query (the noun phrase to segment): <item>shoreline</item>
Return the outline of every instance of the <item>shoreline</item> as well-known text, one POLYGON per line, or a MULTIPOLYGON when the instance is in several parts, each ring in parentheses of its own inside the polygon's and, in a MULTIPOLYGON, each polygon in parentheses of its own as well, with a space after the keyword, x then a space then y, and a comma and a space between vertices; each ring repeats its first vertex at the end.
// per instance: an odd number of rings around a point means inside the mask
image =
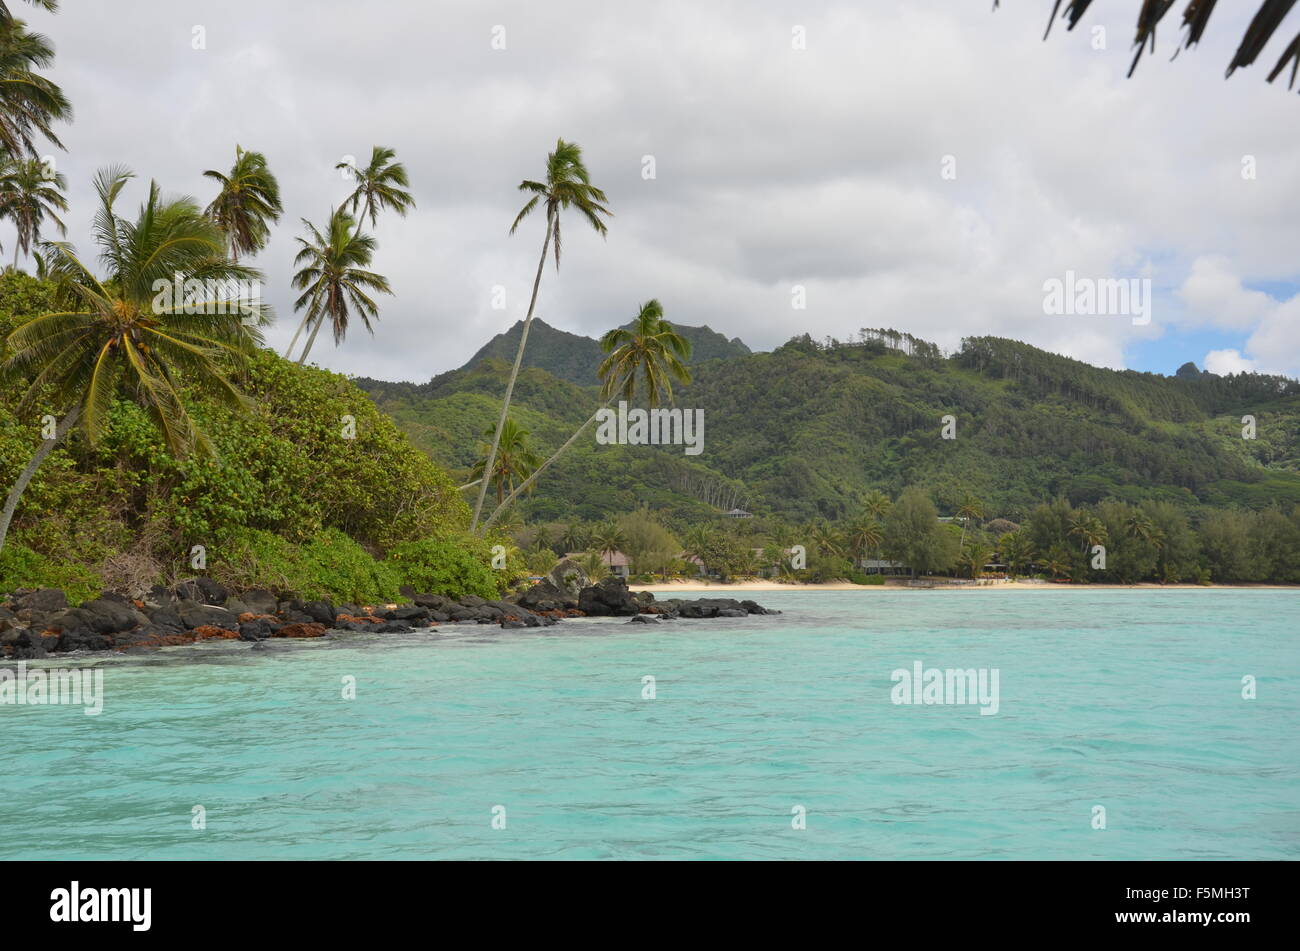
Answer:
POLYGON ((1300 585, 1238 584, 1211 584, 1205 585, 1190 583, 1164 584, 1146 582, 1129 585, 1117 584, 1074 584, 997 581, 983 584, 961 584, 939 581, 925 587, 911 587, 905 583, 888 583, 884 585, 861 585, 848 582, 796 583, 783 583, 770 581, 748 581, 727 583, 677 580, 654 584, 629 584, 630 591, 675 592, 713 592, 726 593, 772 591, 867 591, 875 592, 923 590, 1016 590, 1020 591, 1035 590, 1139 590, 1162 591, 1208 590, 1300 590, 1300 585))

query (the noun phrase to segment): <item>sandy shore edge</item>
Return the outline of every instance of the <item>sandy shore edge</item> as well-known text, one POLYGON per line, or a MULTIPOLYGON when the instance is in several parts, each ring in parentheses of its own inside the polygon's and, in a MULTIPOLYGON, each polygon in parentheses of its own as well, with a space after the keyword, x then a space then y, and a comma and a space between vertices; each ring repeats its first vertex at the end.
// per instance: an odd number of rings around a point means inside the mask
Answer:
POLYGON ((945 583, 937 581, 929 588, 910 588, 905 584, 861 585, 845 582, 805 583, 790 584, 767 581, 749 581, 730 583, 679 580, 654 584, 629 584, 631 591, 682 592, 707 592, 730 593, 766 591, 867 591, 872 592, 920 590, 975 590, 982 591, 1005 590, 1029 591, 1042 590, 1141 590, 1164 591, 1207 590, 1300 590, 1300 586, 1273 585, 1179 584, 1162 585, 1155 583, 1144 583, 1132 585, 1106 584, 1077 585, 1049 583, 999 582, 978 585, 945 583))

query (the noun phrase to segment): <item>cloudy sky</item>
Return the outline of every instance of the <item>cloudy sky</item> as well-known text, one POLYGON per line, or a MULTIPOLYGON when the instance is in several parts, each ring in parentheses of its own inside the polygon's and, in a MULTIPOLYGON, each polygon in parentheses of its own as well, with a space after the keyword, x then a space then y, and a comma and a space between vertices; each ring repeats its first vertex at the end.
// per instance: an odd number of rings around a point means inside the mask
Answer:
POLYGON ((350 189, 334 164, 391 145, 410 172, 418 209, 407 218, 380 218, 376 266, 394 285, 372 339, 358 327, 339 350, 322 337, 311 358, 345 373, 421 381, 462 363, 487 339, 524 316, 544 226, 538 217, 508 237, 522 178, 538 178, 557 136, 579 142, 615 213, 605 241, 569 220, 561 270, 545 273, 537 316, 565 330, 594 335, 631 318, 644 298, 660 297, 671 321, 708 326, 767 350, 802 332, 846 338, 860 327, 893 326, 954 349, 964 335, 1006 335, 1101 365, 1169 373, 1187 359, 1223 373, 1249 368, 1300 375, 1300 264, 1293 237, 1300 191, 1300 97, 1263 77, 1300 25, 1295 13, 1255 66, 1224 82, 1223 72, 1254 4, 1222 4, 1201 47, 1174 59, 1176 11, 1133 80, 1125 80, 1137 1, 1104 4, 1071 34, 1058 27, 1043 43, 1049 0, 1007 0, 995 14, 987 0, 874 0, 870 4, 739 0, 708 2, 439 2, 435 0, 64 0, 59 15, 22 11, 58 48, 53 72, 77 108, 57 164, 70 180, 70 240, 85 246, 95 169, 122 162, 171 191, 211 200, 203 169, 229 167, 236 144, 265 152, 282 185, 286 215, 259 258, 279 320, 268 341, 282 351, 296 323, 288 283, 301 217, 321 224, 350 189), (1125 317, 1045 315, 1044 281, 1077 278, 1150 278, 1154 294, 1149 325, 1125 317), (493 309, 495 286, 505 287, 505 309, 493 309), (806 309, 794 309, 794 287, 804 287, 806 309))

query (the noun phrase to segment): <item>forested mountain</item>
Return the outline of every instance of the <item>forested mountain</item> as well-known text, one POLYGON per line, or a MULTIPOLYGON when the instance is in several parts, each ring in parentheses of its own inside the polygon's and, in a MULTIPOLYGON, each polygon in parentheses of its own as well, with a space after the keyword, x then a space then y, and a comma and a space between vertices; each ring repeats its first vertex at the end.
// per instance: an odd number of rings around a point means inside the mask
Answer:
MULTIPOLYGON (((523 366, 542 368, 561 380, 584 385, 594 385, 597 381, 597 369, 604 356, 597 340, 551 327, 539 318, 535 318, 530 332, 523 366)), ((716 359, 726 359, 750 354, 750 350, 738 337, 730 340, 706 326, 698 327, 674 325, 674 329, 691 343, 693 352, 689 363, 697 364, 716 359)), ((469 369, 488 359, 497 359, 512 364, 517 351, 522 325, 520 320, 507 331, 492 338, 461 369, 469 369)))
MULTIPOLYGON (((969 494, 982 499, 989 514, 1020 520, 1041 502, 1062 496, 1077 505, 1111 499, 1168 501, 1183 507, 1263 507, 1300 502, 1300 384, 1280 377, 1183 373, 1175 377, 1099 368, 1013 341, 994 337, 968 338, 957 353, 945 357, 934 345, 889 331, 869 331, 853 344, 797 338, 776 350, 696 365, 692 384, 676 388, 676 406, 705 410, 704 452, 688 458, 679 446, 602 446, 586 436, 542 478, 522 509, 532 519, 599 518, 647 505, 677 517, 696 517, 739 505, 751 511, 794 519, 839 518, 853 514, 873 488, 894 496, 908 485, 922 485, 948 515, 969 494), (1255 417, 1255 439, 1243 439, 1243 416, 1255 417), (954 416, 955 439, 942 438, 944 416, 954 416)), ((358 381, 425 452, 460 473, 469 470, 481 432, 493 422, 509 366, 489 359, 418 385, 358 381)), ((535 368, 521 374, 512 414, 546 455, 598 406, 596 392, 535 368)))

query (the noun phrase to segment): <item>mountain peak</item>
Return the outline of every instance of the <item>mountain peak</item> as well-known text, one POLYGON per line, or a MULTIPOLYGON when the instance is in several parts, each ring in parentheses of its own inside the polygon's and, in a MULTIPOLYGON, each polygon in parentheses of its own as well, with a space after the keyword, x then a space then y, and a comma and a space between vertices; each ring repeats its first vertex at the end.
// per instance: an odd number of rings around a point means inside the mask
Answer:
MULTIPOLYGON (((587 386, 598 384, 596 371, 604 355, 596 339, 555 328, 539 318, 534 317, 523 362, 523 367, 538 367, 565 381, 587 386)), ((752 351, 737 337, 729 340, 706 325, 697 327, 673 323, 674 329, 692 344, 690 364, 749 355, 752 351)), ((506 331, 495 336, 470 358, 461 369, 468 369, 491 357, 513 363, 524 322, 519 319, 506 331)), ((628 322, 624 327, 631 328, 634 322, 628 322)))

